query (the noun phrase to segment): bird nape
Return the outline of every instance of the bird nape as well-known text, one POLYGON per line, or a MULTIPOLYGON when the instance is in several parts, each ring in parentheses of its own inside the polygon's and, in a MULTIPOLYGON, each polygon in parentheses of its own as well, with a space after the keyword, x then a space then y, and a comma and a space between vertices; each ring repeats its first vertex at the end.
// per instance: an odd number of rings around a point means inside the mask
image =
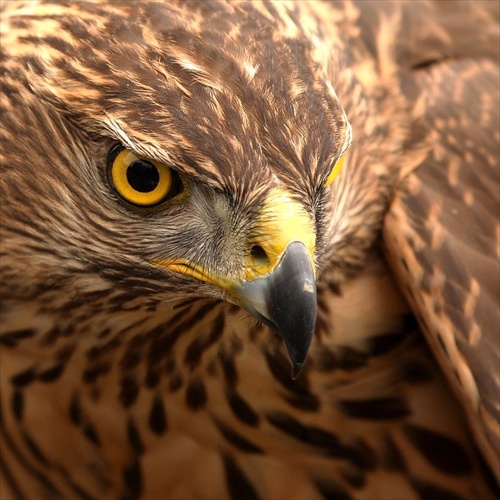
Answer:
POLYGON ((1 287, 0 375, 1 498, 162 499, 329 499, 498 498, 500 477, 499 142, 499 3, 490 1, 200 2, 30 1, 1 4, 1 287))

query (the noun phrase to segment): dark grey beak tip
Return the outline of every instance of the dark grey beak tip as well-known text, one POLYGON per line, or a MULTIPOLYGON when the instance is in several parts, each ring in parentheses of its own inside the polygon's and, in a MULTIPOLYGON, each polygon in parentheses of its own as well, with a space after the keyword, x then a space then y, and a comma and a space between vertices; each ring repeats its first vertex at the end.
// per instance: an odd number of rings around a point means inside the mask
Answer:
POLYGON ((292 372, 291 376, 293 380, 297 379, 297 378, 302 370, 304 363, 292 362, 292 372))
POLYGON ((299 242, 292 242, 288 247, 275 270, 269 275, 260 279, 245 283, 239 290, 240 297, 244 298, 244 304, 247 309, 280 334, 284 339, 292 366, 292 378, 296 379, 303 367, 313 336, 316 321, 317 293, 313 270, 308 252, 305 246, 299 242))

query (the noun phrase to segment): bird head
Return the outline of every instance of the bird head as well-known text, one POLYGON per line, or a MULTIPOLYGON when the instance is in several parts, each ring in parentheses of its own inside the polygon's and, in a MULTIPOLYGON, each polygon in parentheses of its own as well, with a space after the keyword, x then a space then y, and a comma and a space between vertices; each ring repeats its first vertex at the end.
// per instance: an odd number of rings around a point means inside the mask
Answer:
POLYGON ((10 201, 7 210, 23 221, 25 245, 12 252, 26 274, 23 290, 8 292, 40 298, 40 288, 63 287, 75 301, 90 301, 97 296, 102 282, 110 283, 124 302, 141 297, 152 302, 183 296, 205 296, 241 305, 284 337, 295 375, 303 365, 313 333, 316 316, 316 273, 324 251, 330 216, 325 201, 331 200, 341 160, 351 141, 351 128, 325 69, 335 64, 313 27, 299 29, 293 19, 293 4, 201 3, 193 4, 127 4, 123 6, 92 4, 18 6, 18 12, 9 19, 16 27, 5 32, 10 57, 4 64, 7 77, 3 100, 10 131, 5 133, 4 190, 10 201))

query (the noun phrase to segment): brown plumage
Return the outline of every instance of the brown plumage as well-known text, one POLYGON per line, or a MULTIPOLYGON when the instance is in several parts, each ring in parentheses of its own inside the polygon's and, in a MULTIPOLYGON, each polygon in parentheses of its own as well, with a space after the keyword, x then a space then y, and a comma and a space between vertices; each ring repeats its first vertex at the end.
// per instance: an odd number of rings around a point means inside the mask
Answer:
POLYGON ((1 9, 1 387, 1 446, 2 498, 495 498, 499 493, 499 221, 499 19, 497 2, 170 2, 86 3, 32 1, 3 3, 1 9))

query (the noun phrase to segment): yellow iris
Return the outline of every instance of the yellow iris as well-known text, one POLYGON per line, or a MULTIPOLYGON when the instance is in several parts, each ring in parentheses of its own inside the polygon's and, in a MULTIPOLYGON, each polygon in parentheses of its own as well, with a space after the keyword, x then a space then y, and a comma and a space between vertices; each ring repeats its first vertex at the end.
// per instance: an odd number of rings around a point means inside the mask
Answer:
POLYGON ((324 184, 325 187, 329 186, 335 179, 337 177, 341 170, 343 165, 344 160, 344 156, 340 156, 334 165, 324 184))
POLYGON ((151 206, 157 204, 167 197, 172 187, 172 170, 165 165, 159 162, 139 156, 127 149, 122 149, 111 162, 110 169, 111 179, 118 194, 124 199, 130 203, 141 206, 151 206))

